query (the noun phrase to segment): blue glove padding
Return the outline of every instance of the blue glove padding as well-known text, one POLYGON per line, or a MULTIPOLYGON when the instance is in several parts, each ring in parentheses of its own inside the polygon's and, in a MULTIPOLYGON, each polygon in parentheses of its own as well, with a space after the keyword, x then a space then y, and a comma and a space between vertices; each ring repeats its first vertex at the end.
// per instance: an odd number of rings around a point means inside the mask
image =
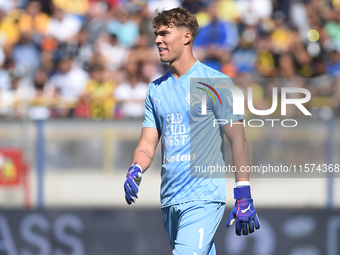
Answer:
POLYGON ((228 220, 226 226, 229 227, 236 221, 236 235, 241 236, 241 230, 243 235, 247 235, 254 232, 254 227, 259 230, 260 226, 260 223, 253 204, 253 200, 250 196, 250 190, 249 186, 242 186, 234 189, 234 195, 236 199, 235 205, 231 212, 228 220), (249 197, 242 197, 247 196, 249 197))
POLYGON ((139 186, 141 181, 142 170, 138 164, 137 166, 137 162, 131 166, 128 171, 126 178, 127 178, 124 184, 125 196, 126 201, 129 205, 133 203, 131 202, 135 203, 135 197, 136 199, 138 198, 137 194, 139 190, 139 186))

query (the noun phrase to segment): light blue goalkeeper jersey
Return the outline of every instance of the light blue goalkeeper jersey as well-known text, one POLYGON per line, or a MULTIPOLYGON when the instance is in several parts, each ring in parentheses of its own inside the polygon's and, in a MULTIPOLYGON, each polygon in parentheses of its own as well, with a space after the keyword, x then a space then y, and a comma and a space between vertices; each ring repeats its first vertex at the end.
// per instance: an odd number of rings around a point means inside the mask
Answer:
MULTIPOLYGON (((232 101, 224 95, 220 97, 222 106, 217 104, 214 99, 207 94, 206 114, 202 115, 201 106, 201 99, 195 102, 195 98, 190 93, 190 79, 197 78, 208 83, 210 78, 223 78, 230 81, 229 77, 197 61, 186 74, 176 80, 170 71, 150 84, 145 102, 145 118, 143 123, 143 127, 149 127, 159 129, 162 135, 161 140, 162 149, 161 192, 161 200, 162 208, 172 205, 189 201, 202 200, 221 202, 225 202, 226 195, 225 178, 209 178, 212 176, 207 173, 206 178, 193 178, 190 175, 190 162, 193 170, 197 164, 200 167, 219 164, 220 166, 225 165, 222 152, 223 144, 222 130, 221 128, 222 124, 213 126, 213 119, 227 119, 228 123, 242 119, 242 116, 232 114, 232 101), (196 148, 190 150, 190 144, 196 148)), ((204 94, 203 90, 199 89, 197 93, 204 94)), ((213 88, 215 84, 210 84, 213 88)))

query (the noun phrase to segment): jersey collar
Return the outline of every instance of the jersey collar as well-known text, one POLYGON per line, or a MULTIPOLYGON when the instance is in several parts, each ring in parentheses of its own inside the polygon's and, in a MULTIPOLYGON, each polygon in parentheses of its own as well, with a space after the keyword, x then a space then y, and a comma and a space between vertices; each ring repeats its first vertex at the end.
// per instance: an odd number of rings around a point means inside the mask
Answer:
POLYGON ((177 83, 181 81, 187 77, 191 73, 199 66, 200 62, 199 60, 196 60, 195 64, 192 66, 186 74, 180 77, 176 80, 176 78, 174 76, 171 72, 170 70, 171 76, 172 78, 174 83, 177 83))

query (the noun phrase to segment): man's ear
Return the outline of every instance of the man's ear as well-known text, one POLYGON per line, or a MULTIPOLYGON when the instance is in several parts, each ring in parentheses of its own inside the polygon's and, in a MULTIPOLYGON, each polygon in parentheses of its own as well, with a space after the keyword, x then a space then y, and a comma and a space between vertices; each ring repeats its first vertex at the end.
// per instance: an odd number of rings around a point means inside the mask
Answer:
POLYGON ((184 42, 183 40, 184 45, 189 45, 191 43, 192 37, 191 33, 189 32, 185 32, 184 37, 184 42))

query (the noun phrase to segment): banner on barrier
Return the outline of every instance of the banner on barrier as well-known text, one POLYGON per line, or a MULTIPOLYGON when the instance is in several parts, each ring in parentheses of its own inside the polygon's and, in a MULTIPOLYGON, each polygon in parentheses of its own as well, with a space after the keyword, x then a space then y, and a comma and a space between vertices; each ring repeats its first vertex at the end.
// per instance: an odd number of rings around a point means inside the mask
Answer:
MULTIPOLYGON (((128 209, 116 210, 104 209, 25 211, 13 210, 0 211, 0 255, 39 254, 117 255, 130 254, 137 255, 170 254, 171 248, 164 228, 162 215, 159 209, 144 209, 134 210, 128 209)), ((340 255, 340 211, 329 212, 319 209, 303 209, 299 210, 285 209, 257 209, 261 224, 261 228, 248 236, 236 236, 234 226, 228 229, 224 227, 231 209, 227 208, 221 223, 214 237, 217 254, 242 255, 250 255, 254 254, 269 255, 317 254, 332 255, 340 255)))
POLYGON ((15 149, 0 149, 0 185, 19 185, 20 183, 20 177, 24 167, 22 160, 22 154, 21 150, 15 149))

